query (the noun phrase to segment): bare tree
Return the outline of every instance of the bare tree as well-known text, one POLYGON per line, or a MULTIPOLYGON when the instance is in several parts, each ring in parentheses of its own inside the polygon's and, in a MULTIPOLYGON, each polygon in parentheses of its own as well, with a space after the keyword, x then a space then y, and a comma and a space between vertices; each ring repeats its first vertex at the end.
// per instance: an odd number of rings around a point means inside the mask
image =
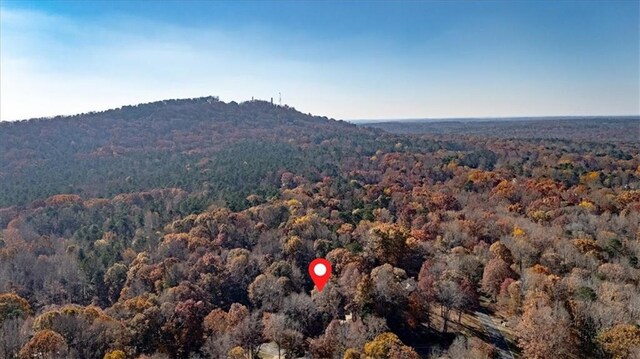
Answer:
POLYGON ((450 280, 443 280, 436 283, 436 298, 441 305, 441 315, 443 318, 443 327, 442 331, 446 333, 451 309, 454 308, 461 308, 464 302, 464 293, 460 286, 457 282, 450 280))
POLYGON ((32 333, 33 320, 29 318, 14 317, 14 318, 7 319, 0 323, 0 353, 2 358, 12 358, 16 356, 19 351, 28 341, 32 333))

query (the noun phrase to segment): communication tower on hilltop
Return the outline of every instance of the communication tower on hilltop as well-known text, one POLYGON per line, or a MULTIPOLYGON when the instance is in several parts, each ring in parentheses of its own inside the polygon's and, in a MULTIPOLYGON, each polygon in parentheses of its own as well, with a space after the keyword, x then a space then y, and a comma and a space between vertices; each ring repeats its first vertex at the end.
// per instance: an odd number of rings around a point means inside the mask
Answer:
POLYGON ((282 101, 281 92, 279 92, 279 106, 282 106, 282 101))

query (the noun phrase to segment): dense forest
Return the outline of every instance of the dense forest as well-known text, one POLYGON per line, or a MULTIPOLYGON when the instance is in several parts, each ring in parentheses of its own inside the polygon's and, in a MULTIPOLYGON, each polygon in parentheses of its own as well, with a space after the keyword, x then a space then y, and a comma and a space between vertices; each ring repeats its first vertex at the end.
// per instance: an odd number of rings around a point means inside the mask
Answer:
POLYGON ((337 358, 341 359, 484 358, 640 358, 640 132, 638 118, 489 121, 482 123, 376 125, 378 129, 300 113, 289 107, 258 101, 224 103, 214 97, 164 101, 81 115, 0 123, 0 358, 337 358), (328 259, 333 268, 331 279, 320 293, 307 274, 308 263, 318 256, 328 259))
POLYGON ((483 137, 499 138, 538 139, 565 139, 577 141, 600 142, 638 142, 640 135, 639 118, 635 116, 605 116, 595 117, 557 117, 486 119, 413 120, 383 121, 371 121, 361 120, 357 122, 394 133, 411 134, 429 133, 431 135, 439 135, 443 137, 462 134, 483 137))

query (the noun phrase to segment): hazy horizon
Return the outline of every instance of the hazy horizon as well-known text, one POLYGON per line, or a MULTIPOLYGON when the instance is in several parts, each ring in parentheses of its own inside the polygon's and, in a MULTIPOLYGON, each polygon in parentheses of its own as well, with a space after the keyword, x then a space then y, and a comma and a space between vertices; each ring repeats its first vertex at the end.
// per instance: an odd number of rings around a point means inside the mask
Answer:
MULTIPOLYGON (((476 121, 502 121, 527 120, 580 119, 605 118, 619 118, 640 119, 640 114, 624 114, 620 115, 555 115, 525 116, 521 115, 515 116, 487 116, 465 117, 424 117, 404 118, 400 117, 378 118, 329 118, 357 124, 379 123, 390 122, 431 122, 476 121)), ((89 113, 104 112, 117 110, 131 106, 142 106, 164 101, 175 100, 179 101, 193 99, 214 97, 219 98, 219 96, 209 95, 190 98, 169 98, 140 103, 131 103, 103 109, 99 109, 82 112, 65 114, 57 114, 35 117, 4 120, 0 122, 15 122, 31 120, 49 119, 53 119, 60 116, 66 117, 81 116, 89 113)), ((229 100, 229 101, 219 100, 225 103, 235 102, 239 104, 254 101, 271 102, 271 99, 259 99, 255 98, 250 100, 240 101, 229 100)), ((327 116, 321 113, 309 113, 315 116, 327 116)), ((303 113, 305 112, 290 105, 294 109, 303 113)), ((277 106, 276 99, 272 103, 277 106)), ((289 106, 283 103, 282 106, 289 106)))
POLYGON ((242 102, 254 98, 279 100, 302 111, 342 119, 438 118, 625 115, 640 114, 640 67, 639 2, 630 1, 592 2, 405 2, 241 3, 219 2, 100 2, 2 1, 0 7, 1 121, 82 113, 165 99, 197 97, 215 93, 221 100, 242 102))

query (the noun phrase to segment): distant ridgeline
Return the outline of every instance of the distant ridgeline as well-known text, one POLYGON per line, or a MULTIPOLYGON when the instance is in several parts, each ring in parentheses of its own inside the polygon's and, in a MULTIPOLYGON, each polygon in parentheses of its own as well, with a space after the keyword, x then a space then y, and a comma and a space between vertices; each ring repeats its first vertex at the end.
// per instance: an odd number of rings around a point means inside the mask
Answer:
POLYGON ((382 129, 393 133, 404 134, 457 135, 468 135, 499 138, 536 139, 561 139, 600 142, 640 142, 640 116, 606 116, 593 117, 586 116, 584 117, 537 117, 507 118, 427 119, 387 121, 358 120, 353 122, 365 126, 382 129))

